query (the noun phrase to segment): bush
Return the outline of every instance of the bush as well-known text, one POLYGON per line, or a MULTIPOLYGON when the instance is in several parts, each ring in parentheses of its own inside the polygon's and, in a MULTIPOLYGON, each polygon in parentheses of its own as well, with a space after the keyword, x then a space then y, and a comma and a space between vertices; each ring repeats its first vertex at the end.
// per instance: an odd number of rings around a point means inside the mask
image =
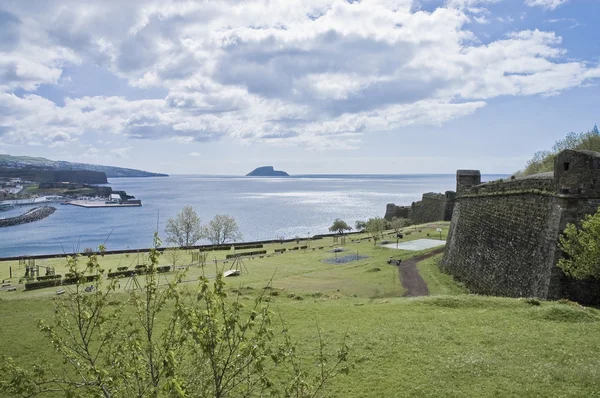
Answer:
POLYGON ((30 282, 25 284, 25 290, 33 290, 38 289, 55 286, 60 286, 61 282, 59 279, 49 279, 51 280, 47 280, 36 282, 30 282))
POLYGON ((168 272, 171 271, 171 266, 167 265, 165 266, 160 266, 156 268, 157 272, 162 273, 168 272))
POLYGON ((274 252, 277 253, 283 253, 287 250, 284 248, 280 248, 282 249, 275 249, 274 252))

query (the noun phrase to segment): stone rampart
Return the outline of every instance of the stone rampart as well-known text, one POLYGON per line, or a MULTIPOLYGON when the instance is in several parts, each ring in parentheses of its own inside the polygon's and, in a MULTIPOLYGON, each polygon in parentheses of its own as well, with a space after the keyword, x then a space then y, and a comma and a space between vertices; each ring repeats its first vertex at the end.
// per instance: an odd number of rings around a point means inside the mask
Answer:
POLYGON ((0 227, 6 227, 18 225, 32 222, 40 220, 45 218, 49 216, 55 212, 56 208, 49 206, 44 206, 32 209, 25 213, 19 216, 10 218, 0 219, 0 227))
POLYGON ((501 180, 493 181, 471 187, 462 191, 461 196, 483 195, 520 193, 545 193, 556 194, 556 185, 552 176, 544 175, 536 178, 524 178, 501 180))
POLYGON ((437 221, 450 221, 452 217, 452 213, 456 194, 452 191, 447 191, 445 194, 432 192, 423 194, 421 201, 413 202, 411 206, 397 206, 392 203, 388 204, 386 208, 385 219, 391 221, 394 217, 401 218, 409 218, 413 224, 419 224, 437 221))
POLYGON ((386 212, 384 218, 390 222, 393 218, 410 218, 410 213, 411 209, 410 206, 397 206, 393 203, 389 203, 386 207, 386 212))
POLYGON ((421 201, 413 203, 411 207, 412 209, 410 218, 413 223, 418 224, 444 220, 449 221, 451 218, 451 209, 449 215, 447 215, 450 202, 452 208, 454 204, 454 197, 448 199, 447 194, 435 193, 424 193, 421 201))
POLYGON ((600 205, 600 153, 567 150, 557 154, 554 172, 527 177, 467 186, 464 174, 457 173, 457 186, 461 186, 457 194, 445 252, 441 265, 442 269, 456 277, 475 293, 516 297, 538 297, 546 299, 567 298, 585 303, 600 304, 600 281, 591 279, 580 281, 569 278, 556 265, 562 254, 558 245, 558 238, 568 223, 579 223, 585 215, 595 213, 600 205))
POLYGON ((555 256, 556 244, 559 232, 560 210, 553 197, 536 194, 521 194, 462 197, 456 203, 443 261, 442 268, 464 282, 473 293, 518 297, 547 297, 550 286, 550 278, 555 256))

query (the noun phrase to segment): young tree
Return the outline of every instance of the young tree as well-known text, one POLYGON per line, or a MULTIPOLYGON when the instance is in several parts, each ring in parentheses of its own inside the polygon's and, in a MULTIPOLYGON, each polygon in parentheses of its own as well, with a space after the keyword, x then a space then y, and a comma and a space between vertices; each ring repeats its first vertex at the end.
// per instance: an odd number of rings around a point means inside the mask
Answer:
POLYGON ((410 220, 406 218, 402 218, 394 217, 390 223, 391 228, 397 233, 399 233, 401 229, 406 227, 410 225, 410 220))
POLYGON ((349 231, 353 229, 351 227, 344 221, 338 218, 334 220, 333 224, 329 229, 330 232, 336 232, 342 236, 345 231, 349 231))
POLYGON ((377 242, 383 237, 383 233, 386 229, 387 223, 385 219, 378 217, 372 218, 367 221, 366 226, 366 231, 371 235, 375 246, 377 242))
POLYGON ((366 226, 366 222, 365 221, 357 220, 355 223, 355 230, 357 231, 361 231, 365 230, 366 226))
POLYGON ((202 238, 202 232, 201 221, 197 214, 191 206, 185 205, 175 218, 170 218, 167 222, 166 229, 167 241, 181 247, 189 247, 195 244, 198 240, 202 238))
POLYGON ((164 251, 164 253, 166 257, 173 267, 173 270, 175 270, 177 265, 182 259, 184 254, 180 248, 174 247, 175 248, 170 248, 164 251))
POLYGON ((204 229, 204 237, 209 240, 214 244, 218 245, 233 241, 242 240, 242 235, 234 218, 228 215, 216 215, 204 229))
POLYGON ((566 274, 578 279, 582 279, 590 277, 600 278, 600 209, 593 215, 587 215, 582 222, 580 228, 573 224, 568 224, 559 240, 560 249, 567 255, 559 260, 558 265, 566 274))

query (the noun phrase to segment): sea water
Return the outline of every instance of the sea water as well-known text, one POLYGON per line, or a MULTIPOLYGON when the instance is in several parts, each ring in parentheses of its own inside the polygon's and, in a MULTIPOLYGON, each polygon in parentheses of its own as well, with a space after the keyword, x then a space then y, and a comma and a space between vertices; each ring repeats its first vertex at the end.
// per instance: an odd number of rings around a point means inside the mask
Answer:
MULTIPOLYGON (((422 193, 455 190, 455 174, 447 175, 320 175, 277 178, 179 175, 168 177, 109 179, 109 185, 115 190, 124 190, 142 201, 143 207, 111 208, 87 208, 56 204, 57 211, 48 218, 36 222, 0 229, 0 257, 71 252, 105 244, 109 250, 145 248, 152 245, 153 235, 156 230, 166 243, 165 226, 168 218, 175 217, 184 205, 191 205, 205 224, 217 214, 227 214, 235 218, 245 241, 306 237, 327 232, 334 219, 339 218, 354 226, 355 221, 384 216, 387 204, 408 205, 421 199, 422 193)), ((27 211, 30 207, 21 207, 0 213, 0 217, 11 217, 27 211)), ((484 181, 503 177, 496 175, 483 175, 484 181)))

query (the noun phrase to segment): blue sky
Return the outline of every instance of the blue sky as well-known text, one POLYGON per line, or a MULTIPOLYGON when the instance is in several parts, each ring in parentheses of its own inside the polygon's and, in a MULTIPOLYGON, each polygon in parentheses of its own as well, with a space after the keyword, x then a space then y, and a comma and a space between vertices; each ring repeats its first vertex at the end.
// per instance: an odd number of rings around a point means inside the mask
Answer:
POLYGON ((0 152, 146 169, 176 174, 243 174, 260 165, 272 165, 292 173, 451 173, 460 168, 477 168, 486 173, 510 173, 523 167, 534 152, 549 148, 567 133, 590 130, 599 119, 600 41, 595 15, 600 15, 600 0, 382 0, 344 1, 320 0, 269 1, 119 1, 85 2, 70 0, 41 1, 3 0, 0 4, 0 152))

